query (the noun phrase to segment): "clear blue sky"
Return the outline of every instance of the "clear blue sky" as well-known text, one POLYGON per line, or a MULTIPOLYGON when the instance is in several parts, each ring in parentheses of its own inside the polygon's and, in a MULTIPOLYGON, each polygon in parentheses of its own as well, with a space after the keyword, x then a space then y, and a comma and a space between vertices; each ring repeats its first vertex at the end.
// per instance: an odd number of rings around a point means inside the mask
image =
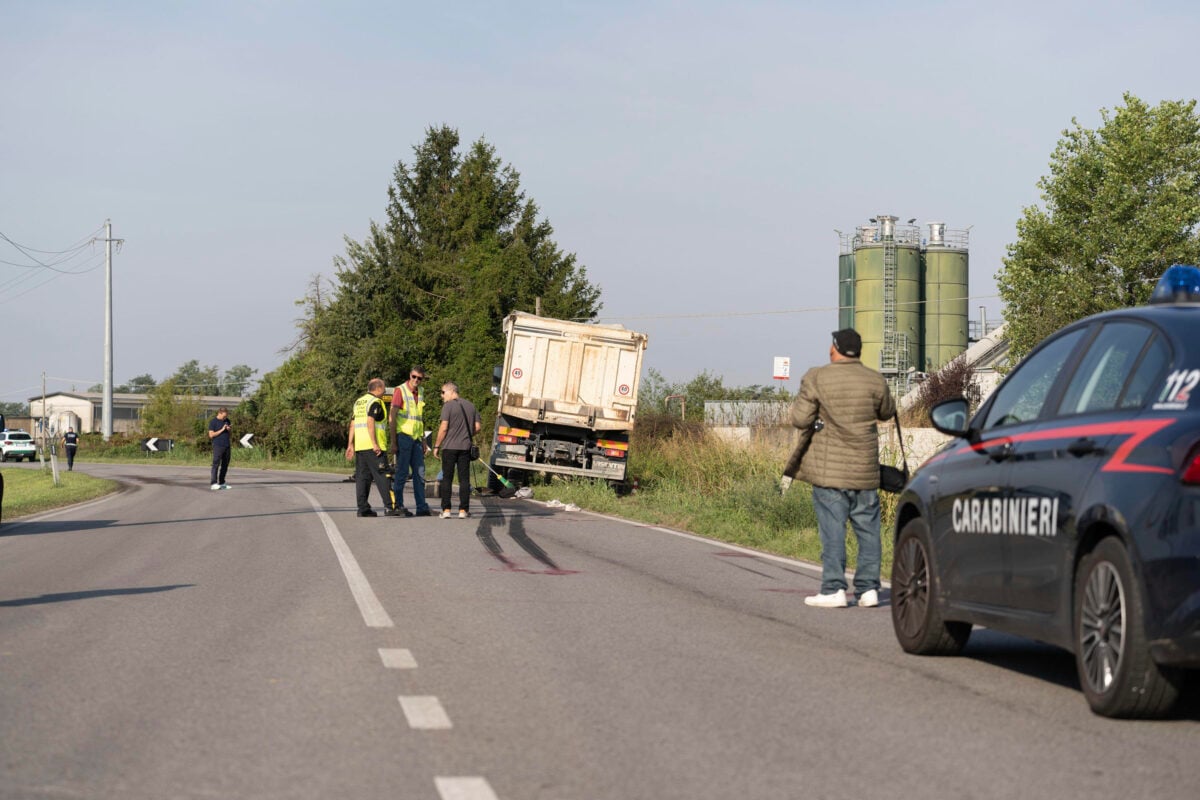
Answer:
MULTIPOLYGON (((444 2, 18 2, 3 0, 0 33, 0 234, 42 251, 61 251, 95 234, 107 217, 124 244, 114 261, 115 381, 146 373, 163 379, 188 359, 226 369, 242 362, 268 373, 295 337, 298 300, 314 274, 331 275, 345 235, 360 240, 383 214, 389 178, 430 126, 449 124, 467 143, 483 136, 521 174, 523 187, 603 292, 603 318, 649 333, 648 365, 681 382, 707 369, 732 385, 770 383, 773 356, 791 356, 794 390, 804 369, 823 361, 836 322, 837 235, 882 212, 971 230, 971 310, 1000 314, 994 279, 1023 207, 1040 201, 1036 185, 1062 132, 1074 117, 1090 128, 1129 91, 1150 103, 1195 96, 1200 9, 1194 2, 1022 2, 975 4, 924 2, 444 2)), ((97 246, 61 267, 92 271, 69 276, 0 263, 1 401, 22 401, 39 391, 43 371, 50 389, 83 389, 103 378, 103 257, 97 246)), ((28 264, 27 258, 0 240, 0 261, 28 264)))

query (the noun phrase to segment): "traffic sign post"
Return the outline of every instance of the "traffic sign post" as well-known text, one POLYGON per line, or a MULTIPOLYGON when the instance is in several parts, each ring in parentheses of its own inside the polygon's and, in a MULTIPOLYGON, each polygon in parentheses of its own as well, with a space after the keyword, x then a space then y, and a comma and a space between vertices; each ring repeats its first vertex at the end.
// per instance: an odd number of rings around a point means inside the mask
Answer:
POLYGON ((784 356, 774 356, 773 379, 781 381, 787 381, 790 377, 790 357, 784 356))

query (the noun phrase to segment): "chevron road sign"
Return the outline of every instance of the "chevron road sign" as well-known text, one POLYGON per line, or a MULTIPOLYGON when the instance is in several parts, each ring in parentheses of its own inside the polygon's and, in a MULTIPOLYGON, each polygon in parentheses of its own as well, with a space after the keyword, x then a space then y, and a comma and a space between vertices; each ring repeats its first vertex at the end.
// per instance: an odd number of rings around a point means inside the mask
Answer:
POLYGON ((165 452, 173 448, 173 439, 152 437, 142 440, 141 445, 143 449, 149 452, 165 452))
POLYGON ((253 446, 250 441, 254 435, 253 433, 247 433, 239 440, 241 445, 245 448, 253 449, 253 446))

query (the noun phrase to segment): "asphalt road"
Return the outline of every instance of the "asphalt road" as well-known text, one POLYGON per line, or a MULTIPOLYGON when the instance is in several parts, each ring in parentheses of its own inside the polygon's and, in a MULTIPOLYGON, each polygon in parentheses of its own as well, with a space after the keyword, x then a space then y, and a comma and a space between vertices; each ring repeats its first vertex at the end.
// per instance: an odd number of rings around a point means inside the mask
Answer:
POLYGON ((230 491, 210 492, 206 469, 82 464, 76 468, 125 482, 127 490, 104 500, 0 527, 0 798, 392 798, 441 800, 643 798, 1083 798, 1196 796, 1200 767, 1200 704, 1190 697, 1178 719, 1161 722, 1112 722, 1089 713, 1068 654, 1031 642, 977 630, 963 658, 907 657, 894 642, 888 608, 820 610, 802 604, 819 586, 814 566, 748 552, 688 535, 515 499, 474 501, 471 520, 356 518, 352 485, 326 475, 232 469, 230 491))

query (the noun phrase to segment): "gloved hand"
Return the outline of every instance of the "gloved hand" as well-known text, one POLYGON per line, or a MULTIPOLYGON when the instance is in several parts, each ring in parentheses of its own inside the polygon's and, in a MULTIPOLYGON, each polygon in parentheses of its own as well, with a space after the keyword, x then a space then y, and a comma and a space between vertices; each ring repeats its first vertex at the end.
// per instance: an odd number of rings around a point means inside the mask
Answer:
POLYGON ((793 480, 790 476, 784 475, 779 479, 779 490, 781 495, 785 494, 792 484, 793 480))

